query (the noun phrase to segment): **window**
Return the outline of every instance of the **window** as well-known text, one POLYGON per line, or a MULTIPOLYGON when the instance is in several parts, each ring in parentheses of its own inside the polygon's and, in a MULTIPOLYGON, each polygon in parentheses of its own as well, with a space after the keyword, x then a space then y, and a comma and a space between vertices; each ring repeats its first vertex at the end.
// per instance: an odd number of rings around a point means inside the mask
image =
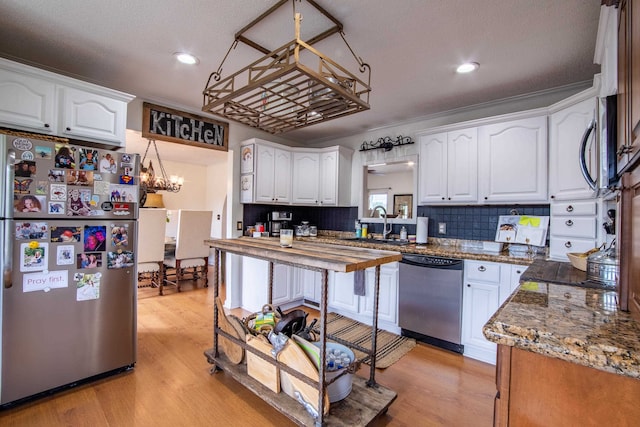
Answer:
POLYGON ((368 212, 368 216, 371 217, 371 216, 378 217, 381 215, 379 210, 375 212, 372 210, 377 206, 382 206, 387 210, 388 195, 386 190, 370 190, 369 195, 368 212))

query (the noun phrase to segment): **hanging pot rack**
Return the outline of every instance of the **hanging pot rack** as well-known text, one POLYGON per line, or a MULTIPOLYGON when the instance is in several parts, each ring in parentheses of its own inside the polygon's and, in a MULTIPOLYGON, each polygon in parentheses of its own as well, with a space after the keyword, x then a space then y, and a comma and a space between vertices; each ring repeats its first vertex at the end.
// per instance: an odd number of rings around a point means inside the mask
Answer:
POLYGON ((203 93, 203 111, 215 114, 273 134, 281 133, 323 122, 369 109, 370 79, 370 66, 357 56, 344 37, 343 24, 312 0, 305 0, 336 25, 304 42, 300 38, 301 14, 295 12, 295 2, 301 0, 281 0, 237 33, 232 44, 217 70, 210 74, 203 93), (289 1, 294 3, 295 39, 272 51, 245 36, 246 32, 289 1), (365 74, 366 82, 311 46, 338 32, 359 65, 359 72, 365 74), (221 77, 222 67, 230 52, 237 46, 238 42, 242 42, 261 52, 264 56, 247 66, 223 79, 221 77), (302 63, 301 53, 304 49, 306 57, 316 64, 313 68, 302 63))

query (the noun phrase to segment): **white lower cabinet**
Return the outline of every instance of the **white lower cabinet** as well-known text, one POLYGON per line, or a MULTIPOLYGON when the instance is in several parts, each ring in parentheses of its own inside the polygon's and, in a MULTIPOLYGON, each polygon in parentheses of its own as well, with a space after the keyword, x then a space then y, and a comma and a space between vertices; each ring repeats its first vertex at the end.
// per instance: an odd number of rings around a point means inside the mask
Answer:
POLYGON ((565 253, 572 252, 585 252, 597 246, 598 241, 597 224, 597 216, 598 208, 596 200, 580 200, 578 201, 563 201, 551 203, 550 237, 549 254, 551 259, 563 261, 569 261, 565 253))
POLYGON ((311 270, 294 267, 296 280, 298 281, 302 288, 303 292, 303 296, 305 303, 311 302, 313 307, 319 307, 322 295, 322 275, 320 272, 311 270))
POLYGON ((483 332, 484 325, 517 286, 512 281, 518 279, 526 267, 522 266, 513 266, 509 264, 471 260, 465 260, 464 271, 463 304, 462 337, 464 348, 464 355, 488 363, 495 364, 497 346, 485 338, 483 332), (517 273, 513 272, 513 267, 517 267, 515 271, 521 271, 517 273))
MULTIPOLYGON (((242 308, 249 311, 254 312, 260 311, 263 305, 267 303, 268 299, 269 285, 269 262, 251 257, 242 257, 242 308)), ((298 306, 302 303, 303 295, 303 291, 301 282, 295 279, 294 268, 288 265, 274 263, 273 279, 272 302, 274 307, 280 306, 283 311, 298 306)))
MULTIPOLYGON (((521 276, 526 270, 529 267, 525 265, 511 265, 510 288, 510 292, 508 296, 514 292, 519 285, 521 276)), ((501 304, 506 300, 506 296, 505 298, 501 298, 501 304)))
MULTIPOLYGON (((396 325, 398 321, 397 317, 398 297, 398 263, 393 263, 380 268, 380 280, 378 310, 378 320, 381 322, 387 322, 396 325)), ((375 268, 370 268, 365 271, 365 295, 361 301, 361 312, 370 319, 372 318, 374 306, 375 278, 375 268)))
MULTIPOLYGON (((328 302, 329 310, 357 320, 368 325, 372 323, 375 292, 375 268, 365 270, 365 296, 357 296, 354 292, 354 273, 342 273, 330 272, 328 284, 328 302)), ((378 315, 378 328, 387 330, 396 333, 400 333, 400 329, 397 324, 398 262, 382 265, 380 271, 380 281, 378 315)))

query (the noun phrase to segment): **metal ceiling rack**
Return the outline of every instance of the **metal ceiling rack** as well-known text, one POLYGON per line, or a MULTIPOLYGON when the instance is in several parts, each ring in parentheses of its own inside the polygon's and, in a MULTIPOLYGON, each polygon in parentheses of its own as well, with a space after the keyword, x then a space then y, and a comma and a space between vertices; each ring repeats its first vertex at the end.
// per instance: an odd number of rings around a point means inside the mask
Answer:
POLYGON ((272 51, 245 37, 244 33, 290 0, 282 0, 238 32, 233 43, 217 70, 210 75, 203 93, 203 110, 274 134, 286 132, 369 109, 370 79, 370 66, 356 56, 344 37, 341 23, 312 0, 306 0, 336 25, 306 41, 300 40, 300 29, 301 15, 294 10, 295 26, 295 39, 272 51), (339 32, 359 65, 359 71, 366 74, 366 81, 359 78, 310 45, 339 32), (263 57, 221 80, 222 65, 237 42, 242 42, 264 53, 263 57), (303 65, 301 54, 303 50, 307 50, 305 61, 309 60, 314 66, 303 65))

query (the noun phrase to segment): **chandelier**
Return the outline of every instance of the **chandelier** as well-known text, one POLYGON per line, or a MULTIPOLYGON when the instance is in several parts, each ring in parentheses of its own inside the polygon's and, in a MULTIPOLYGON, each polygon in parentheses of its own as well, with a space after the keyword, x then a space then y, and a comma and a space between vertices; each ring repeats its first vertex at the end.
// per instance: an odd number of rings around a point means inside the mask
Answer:
POLYGON ((341 23, 312 0, 306 1, 335 25, 331 28, 311 38, 307 42, 300 40, 300 25, 302 17, 295 9, 296 0, 292 0, 295 26, 295 39, 272 51, 245 36, 246 32, 290 0, 281 0, 237 33, 235 39, 217 70, 210 75, 203 93, 203 110, 273 134, 286 132, 369 109, 370 79, 370 66, 357 57, 345 39, 341 23), (366 73, 366 82, 311 46, 335 33, 339 33, 358 64, 360 73, 366 73), (228 77, 221 79, 222 66, 230 53, 237 45, 240 41, 266 55, 228 77))
POLYGON ((141 162, 141 166, 140 179, 141 189, 143 193, 155 193, 158 191, 179 192, 184 182, 184 178, 180 176, 174 175, 168 176, 159 155, 155 140, 149 138, 148 144, 141 162), (147 167, 143 166, 149 150, 152 144, 155 152, 159 169, 159 174, 157 174, 150 158, 147 167))

